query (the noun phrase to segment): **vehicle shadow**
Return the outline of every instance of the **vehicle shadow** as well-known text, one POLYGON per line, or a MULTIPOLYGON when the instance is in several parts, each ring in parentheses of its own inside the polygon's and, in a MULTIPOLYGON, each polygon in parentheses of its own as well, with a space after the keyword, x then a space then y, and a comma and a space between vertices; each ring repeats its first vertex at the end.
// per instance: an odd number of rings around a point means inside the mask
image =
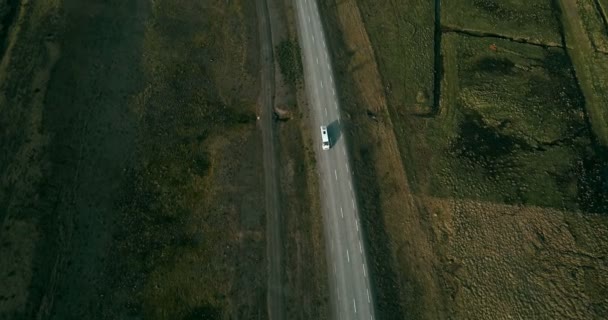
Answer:
POLYGON ((327 126, 327 131, 328 137, 330 141, 330 148, 334 146, 338 141, 340 138, 342 134, 341 129, 342 129, 340 123, 336 120, 332 122, 327 126))

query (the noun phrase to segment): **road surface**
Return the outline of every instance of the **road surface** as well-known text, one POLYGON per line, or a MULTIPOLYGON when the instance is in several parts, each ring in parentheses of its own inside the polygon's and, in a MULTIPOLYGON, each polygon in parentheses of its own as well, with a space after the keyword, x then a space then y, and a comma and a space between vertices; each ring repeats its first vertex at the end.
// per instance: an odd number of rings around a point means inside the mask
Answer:
POLYGON ((358 214, 357 202, 352 184, 352 178, 344 138, 340 132, 340 112, 332 74, 332 70, 318 9, 315 0, 295 0, 296 5, 299 39, 302 52, 306 90, 309 98, 314 137, 314 141, 318 142, 315 149, 317 156, 323 206, 326 242, 329 253, 328 265, 330 270, 330 284, 334 318, 347 320, 362 319, 374 319, 374 311, 364 247, 358 214), (321 125, 327 126, 332 145, 331 149, 327 151, 321 150, 321 125))

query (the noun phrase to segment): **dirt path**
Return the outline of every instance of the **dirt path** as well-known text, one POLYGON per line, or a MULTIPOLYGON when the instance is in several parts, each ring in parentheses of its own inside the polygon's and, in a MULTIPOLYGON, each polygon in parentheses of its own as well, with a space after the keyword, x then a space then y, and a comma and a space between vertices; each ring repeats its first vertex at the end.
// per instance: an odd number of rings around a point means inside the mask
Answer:
POLYGON ((274 147, 276 140, 274 133, 273 114, 273 103, 275 86, 274 79, 275 72, 274 67, 272 36, 267 1, 257 1, 256 5, 258 20, 261 56, 261 91, 258 103, 260 109, 260 127, 262 131, 266 203, 266 222, 268 273, 268 280, 267 303, 269 319, 273 320, 285 318, 284 294, 282 283, 283 276, 282 263, 283 258, 280 208, 278 181, 277 155, 274 147))

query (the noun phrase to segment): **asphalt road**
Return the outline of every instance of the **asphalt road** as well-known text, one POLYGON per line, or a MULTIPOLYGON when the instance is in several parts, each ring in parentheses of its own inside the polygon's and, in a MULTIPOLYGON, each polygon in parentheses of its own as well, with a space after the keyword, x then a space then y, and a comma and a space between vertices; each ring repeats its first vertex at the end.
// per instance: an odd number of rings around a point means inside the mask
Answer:
POLYGON ((314 137, 317 142, 316 149, 321 186, 325 228, 325 236, 329 254, 330 284, 334 318, 347 320, 356 319, 374 319, 374 311, 364 245, 361 231, 356 198, 352 183, 352 178, 346 149, 345 138, 341 133, 340 112, 332 74, 332 69, 316 1, 312 0, 296 0, 299 39, 304 61, 305 86, 309 98, 314 137), (327 126, 332 146, 330 150, 325 151, 321 150, 321 125, 327 126))

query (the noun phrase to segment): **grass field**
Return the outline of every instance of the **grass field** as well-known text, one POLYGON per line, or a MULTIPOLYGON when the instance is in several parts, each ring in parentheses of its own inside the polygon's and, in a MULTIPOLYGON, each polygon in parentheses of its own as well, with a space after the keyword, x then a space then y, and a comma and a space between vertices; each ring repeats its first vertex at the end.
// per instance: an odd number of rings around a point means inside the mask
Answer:
POLYGON ((505 37, 531 40, 536 42, 557 44, 561 43, 559 18, 554 9, 553 1, 539 0, 458 0, 456 1, 442 1, 442 25, 480 31, 505 36, 505 37))

